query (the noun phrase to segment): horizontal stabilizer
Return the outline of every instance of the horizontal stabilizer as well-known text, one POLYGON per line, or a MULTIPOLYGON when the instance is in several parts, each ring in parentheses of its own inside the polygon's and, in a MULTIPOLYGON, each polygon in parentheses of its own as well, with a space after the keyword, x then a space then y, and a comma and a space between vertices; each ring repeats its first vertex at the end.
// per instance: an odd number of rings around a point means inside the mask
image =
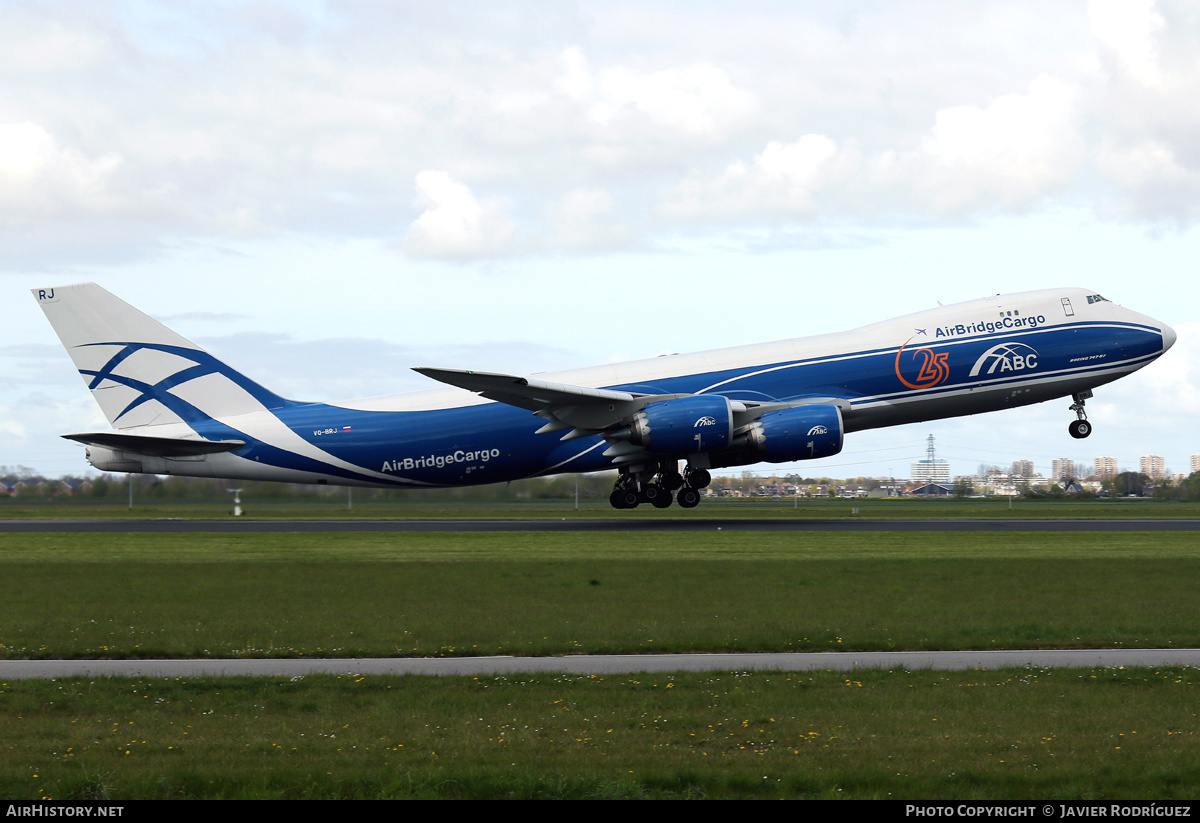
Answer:
POLYGON ((214 441, 151 436, 115 431, 61 435, 66 439, 78 442, 142 455, 164 457, 183 457, 234 451, 246 445, 245 441, 235 440, 214 441))

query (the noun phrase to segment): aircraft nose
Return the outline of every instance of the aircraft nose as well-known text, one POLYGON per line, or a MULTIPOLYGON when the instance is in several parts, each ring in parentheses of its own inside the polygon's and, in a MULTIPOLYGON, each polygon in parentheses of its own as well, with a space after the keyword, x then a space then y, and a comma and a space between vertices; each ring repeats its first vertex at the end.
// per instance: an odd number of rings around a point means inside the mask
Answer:
POLYGON ((1161 331, 1163 339, 1163 349, 1164 353, 1173 346, 1177 339, 1177 334, 1171 327, 1165 324, 1162 324, 1161 331))

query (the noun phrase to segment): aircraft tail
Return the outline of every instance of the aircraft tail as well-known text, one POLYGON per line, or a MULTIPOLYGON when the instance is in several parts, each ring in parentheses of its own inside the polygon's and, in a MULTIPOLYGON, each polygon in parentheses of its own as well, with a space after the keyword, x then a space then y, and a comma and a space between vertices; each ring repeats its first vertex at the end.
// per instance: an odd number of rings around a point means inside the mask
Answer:
POLYGON ((227 418, 237 415, 294 405, 294 401, 279 397, 92 282, 59 287, 31 290, 112 427, 120 429, 227 418))

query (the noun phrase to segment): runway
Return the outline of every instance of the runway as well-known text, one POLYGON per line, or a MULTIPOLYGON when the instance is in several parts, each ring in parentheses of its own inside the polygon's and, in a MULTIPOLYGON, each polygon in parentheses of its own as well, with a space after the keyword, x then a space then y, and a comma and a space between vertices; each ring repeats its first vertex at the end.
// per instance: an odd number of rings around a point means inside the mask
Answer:
POLYGON ((153 678, 245 676, 291 678, 317 674, 352 675, 482 676, 550 673, 557 674, 600 675, 685 671, 850 671, 861 669, 947 670, 951 671, 990 670, 1013 667, 1066 668, 1200 666, 1200 649, 1091 649, 1083 650, 1042 650, 845 652, 754 654, 585 655, 553 657, 394 658, 324 659, 104 660, 0 660, 0 680, 112 677, 153 678))
POLYGON ((824 520, 738 519, 623 519, 581 520, 564 518, 560 520, 187 520, 180 519, 128 520, 0 520, 0 533, 66 532, 71 533, 155 533, 388 532, 600 532, 627 531, 650 532, 737 531, 859 532, 894 531, 1008 532, 1155 531, 1200 531, 1200 520, 1189 519, 1085 520, 960 520, 836 519, 824 520))

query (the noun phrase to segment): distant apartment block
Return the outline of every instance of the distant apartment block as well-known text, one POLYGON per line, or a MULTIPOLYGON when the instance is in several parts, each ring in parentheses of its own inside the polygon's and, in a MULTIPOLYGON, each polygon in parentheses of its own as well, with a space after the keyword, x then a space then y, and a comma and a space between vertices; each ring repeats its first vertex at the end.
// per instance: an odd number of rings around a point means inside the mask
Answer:
POLYGON ((1189 468, 1190 473, 1194 473, 1200 471, 1200 454, 1195 454, 1190 457, 1189 468))
POLYGON ((1110 479, 1116 476, 1119 472, 1117 461, 1115 457, 1106 457, 1098 457, 1094 459, 1094 475, 1103 479, 1110 479))
POLYGON ((1060 481, 1079 477, 1076 472, 1075 461, 1067 458, 1059 458, 1052 461, 1052 476, 1055 480, 1060 481))
POLYGON ((1139 463, 1141 473, 1153 479, 1162 479, 1165 472, 1165 461, 1163 457, 1159 455, 1147 455, 1141 457, 1139 463))
POLYGON ((1034 465, 1032 460, 1021 459, 1013 462, 1012 470, 1012 474, 1025 477, 1031 477, 1034 473, 1034 465))
POLYGON ((950 470, 948 461, 939 459, 930 460, 926 459, 912 463, 910 468, 912 481, 920 483, 933 483, 948 482, 950 478, 950 470))

